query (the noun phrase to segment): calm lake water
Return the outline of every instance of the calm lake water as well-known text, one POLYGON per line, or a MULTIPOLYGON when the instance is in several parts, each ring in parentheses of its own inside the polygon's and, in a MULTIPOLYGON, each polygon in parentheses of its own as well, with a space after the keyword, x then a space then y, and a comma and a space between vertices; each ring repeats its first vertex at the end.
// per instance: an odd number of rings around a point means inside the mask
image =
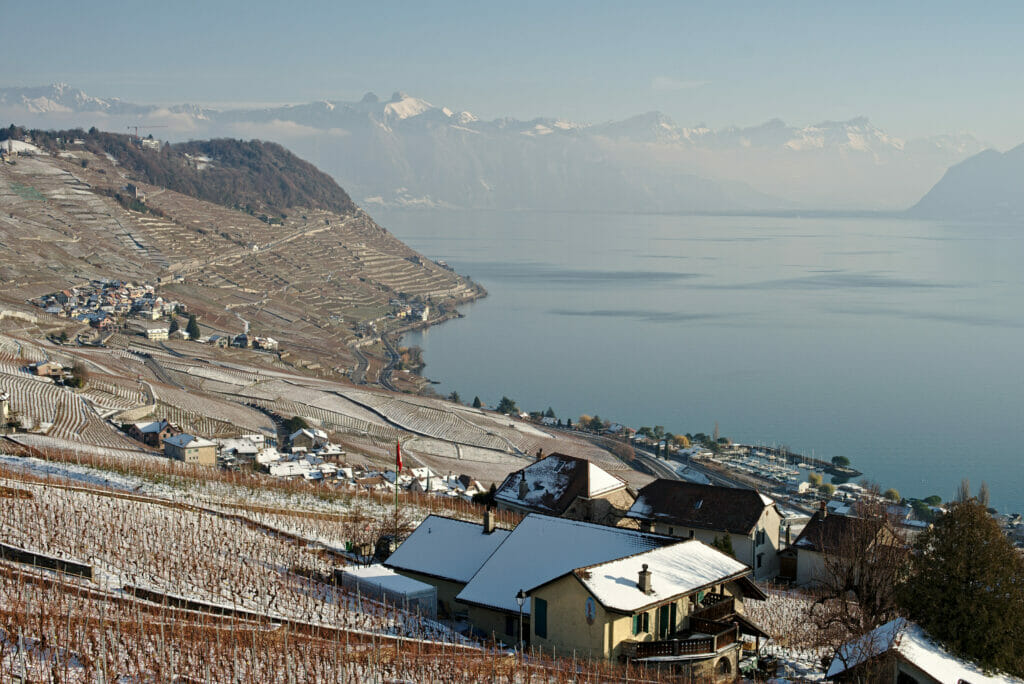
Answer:
POLYGON ((439 393, 457 390, 465 402, 477 395, 492 406, 505 394, 529 411, 552 407, 560 418, 593 414, 634 426, 659 424, 676 433, 712 432, 717 420, 722 434, 742 442, 780 445, 825 459, 844 454, 869 477, 908 496, 951 498, 962 477, 990 484, 993 505, 1003 511, 1024 511, 1024 362, 1024 227, 974 226, 891 219, 714 217, 539 213, 377 211, 375 217, 401 239, 431 258, 442 259, 487 287, 490 297, 462 308, 465 317, 404 339, 424 347, 428 377, 440 381, 439 393))

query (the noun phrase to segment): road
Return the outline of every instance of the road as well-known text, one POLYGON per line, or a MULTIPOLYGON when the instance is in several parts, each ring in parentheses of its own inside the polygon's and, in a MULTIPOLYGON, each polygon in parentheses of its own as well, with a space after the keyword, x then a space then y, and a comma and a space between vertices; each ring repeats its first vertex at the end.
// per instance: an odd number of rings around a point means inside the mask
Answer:
POLYGON ((393 391, 397 391, 390 379, 392 371, 398 364, 400 360, 400 356, 391 343, 386 335, 382 335, 381 339, 388 356, 388 361, 379 374, 378 379, 380 385, 389 390, 393 391))

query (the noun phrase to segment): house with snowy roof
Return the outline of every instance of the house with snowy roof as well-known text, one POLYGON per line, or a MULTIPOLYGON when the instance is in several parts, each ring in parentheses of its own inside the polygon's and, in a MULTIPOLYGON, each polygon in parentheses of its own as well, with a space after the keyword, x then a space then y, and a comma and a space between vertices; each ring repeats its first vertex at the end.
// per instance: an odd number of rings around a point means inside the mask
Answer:
POLYGON ((577 567, 527 590, 531 605, 531 645, 653 665, 670 667, 675 673, 688 674, 695 679, 736 677, 743 633, 757 640, 770 636, 743 614, 746 601, 768 598, 750 579, 750 567, 698 540, 677 542, 602 562, 577 567))
POLYGON ((165 456, 188 463, 210 466, 216 466, 218 446, 214 441, 184 433, 166 438, 163 443, 165 456))
POLYGON ((327 433, 322 430, 314 428, 304 428, 296 431, 289 436, 289 441, 293 449, 301 447, 309 450, 313 450, 326 445, 329 441, 327 433))
POLYGON ((524 513, 537 513, 606 524, 616 524, 634 502, 634 495, 624 480, 607 472, 588 460, 554 452, 507 476, 495 493, 495 504, 501 509, 524 513))
POLYGON ((493 516, 487 513, 483 523, 474 523, 433 514, 429 515, 383 564, 403 575, 436 586, 439 612, 450 615, 466 610, 464 605, 456 605, 455 599, 481 567, 511 532, 497 528, 493 516))
MULTIPOLYGON (((480 633, 513 643, 518 640, 519 607, 516 596, 519 591, 539 586, 577 568, 620 558, 674 543, 673 539, 622 528, 529 513, 483 563, 456 597, 458 602, 468 606, 468 618, 474 629, 480 633)), ((529 625, 532 607, 528 604, 523 607, 525 623, 529 625)))
POLYGON ((929 636, 919 625, 897 618, 856 639, 841 646, 831 662, 826 675, 828 680, 842 683, 868 681, 888 684, 1024 684, 1024 680, 1013 676, 997 673, 987 673, 981 668, 952 654, 929 636))
POLYGON ((679 538, 696 539, 711 544, 728 536, 736 558, 752 568, 757 579, 768 579, 778 574, 782 515, 773 499, 755 490, 708 485, 685 481, 658 479, 637 491, 637 498, 624 517, 639 522, 640 529, 679 538))
POLYGON ((180 433, 178 428, 166 420, 138 422, 128 425, 127 434, 131 437, 147 445, 158 449, 163 447, 163 443, 165 439, 180 433))

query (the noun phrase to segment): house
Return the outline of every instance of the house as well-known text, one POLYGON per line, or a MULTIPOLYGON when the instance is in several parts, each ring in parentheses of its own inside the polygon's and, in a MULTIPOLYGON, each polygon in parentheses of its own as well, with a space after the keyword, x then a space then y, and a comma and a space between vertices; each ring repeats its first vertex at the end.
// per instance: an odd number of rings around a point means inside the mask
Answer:
POLYGON ((134 439, 152 447, 158 448, 162 448, 164 440, 181 432, 176 427, 164 419, 158 421, 140 422, 134 423, 128 426, 127 434, 134 439))
POLYGON ((220 348, 227 348, 229 345, 229 340, 226 336, 214 334, 208 337, 207 342, 211 345, 220 348))
POLYGON ((169 339, 170 330, 168 324, 164 323, 156 323, 152 324, 142 324, 142 330, 145 337, 150 340, 165 340, 169 339))
POLYGON ((57 362, 49 361, 45 362, 38 362, 32 367, 36 375, 43 377, 59 378, 63 376, 64 369, 63 365, 57 362))
MULTIPOLYGON (((578 568, 624 557, 673 543, 673 539, 632 530, 537 514, 533 513, 526 516, 486 560, 456 597, 456 601, 468 607, 469 620, 476 632, 512 643, 518 640, 519 607, 516 598, 517 592, 539 586, 578 568)), ((524 608, 524 621, 528 624, 532 608, 528 603, 524 608)))
POLYGON ((190 334, 185 330, 180 328, 170 333, 169 334, 169 339, 174 340, 179 340, 186 341, 190 340, 190 334))
POLYGON ((431 514, 416 529, 389 557, 384 565, 403 575, 436 586, 439 612, 443 615, 453 615, 466 609, 465 605, 456 605, 455 599, 495 550, 511 532, 495 527, 493 517, 486 518, 483 524, 469 522, 431 514))
POLYGON ((781 522, 783 517, 773 499, 753 490, 708 485, 691 482, 659 479, 640 489, 635 502, 626 514, 626 518, 638 521, 641 529, 674 537, 696 539, 711 544, 728 536, 736 558, 752 568, 757 579, 771 578, 778 574, 781 522))
POLYGON ((634 498, 625 481, 607 472, 586 459, 553 453, 507 476, 495 493, 495 503, 500 509, 526 513, 539 513, 598 523, 615 524, 633 504, 634 498))
POLYGON ((1024 680, 1009 675, 987 674, 979 667, 955 656, 933 640, 919 625, 898 618, 880 626, 871 632, 842 646, 831 662, 825 678, 837 682, 850 682, 869 681, 881 684, 959 684, 969 682, 973 684, 1024 684, 1024 680))
POLYGON ((832 513, 824 505, 814 515, 791 546, 780 554, 780 578, 793 581, 800 586, 812 586, 823 581, 826 571, 826 556, 856 550, 847 548, 854 545, 860 546, 868 539, 877 541, 884 532, 882 521, 832 513))
POLYGON ((327 444, 329 440, 327 433, 322 430, 313 428, 304 428, 296 431, 289 436, 289 441, 293 450, 297 448, 303 448, 310 450, 319 448, 327 444))
POLYGON ((743 615, 745 601, 768 598, 750 579, 750 568, 724 553, 695 539, 656 548, 609 561, 578 567, 527 591, 531 602, 531 645, 563 651, 573 651, 607 659, 624 660, 666 667, 694 678, 736 678, 743 633, 759 639, 770 636, 743 615))
POLYGON ((183 433, 166 438, 163 442, 165 455, 170 458, 188 463, 210 466, 215 466, 217 461, 217 443, 189 434, 183 433))

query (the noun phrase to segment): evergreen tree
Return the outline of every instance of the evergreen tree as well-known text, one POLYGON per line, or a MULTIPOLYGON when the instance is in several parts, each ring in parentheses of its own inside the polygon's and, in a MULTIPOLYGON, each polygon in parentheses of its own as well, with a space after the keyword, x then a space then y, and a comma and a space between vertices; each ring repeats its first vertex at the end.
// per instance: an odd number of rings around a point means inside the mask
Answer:
POLYGON ((1017 553, 983 505, 975 499, 957 502, 927 530, 921 533, 915 542, 909 572, 901 587, 900 603, 907 616, 915 621, 956 655, 975 662, 988 670, 1002 670, 1019 677, 1024 676, 1024 652, 1018 647, 1024 628, 1024 560, 1017 553))
POLYGON ((735 557, 735 553, 731 539, 731 535, 725 533, 720 539, 717 535, 713 541, 712 546, 722 552, 730 556, 735 557))
POLYGON ((483 406, 481 401, 479 397, 475 396, 473 401, 472 404, 473 408, 479 409, 483 406))
POLYGON ((506 415, 514 413, 518 410, 515 402, 506 396, 503 396, 496 409, 500 413, 506 414, 506 415))
POLYGON ((554 418, 557 416, 556 415, 552 407, 549 406, 544 414, 544 417, 550 418, 554 418))
POLYGON ((190 339, 196 339, 202 335, 198 323, 197 318, 195 314, 190 314, 189 317, 186 331, 189 335, 190 339))
POLYGON ((448 395, 448 400, 455 403, 461 403, 461 399, 457 391, 453 391, 448 395))
POLYGON ((172 316, 170 323, 169 329, 169 333, 173 333, 179 330, 179 323, 177 317, 172 316))

